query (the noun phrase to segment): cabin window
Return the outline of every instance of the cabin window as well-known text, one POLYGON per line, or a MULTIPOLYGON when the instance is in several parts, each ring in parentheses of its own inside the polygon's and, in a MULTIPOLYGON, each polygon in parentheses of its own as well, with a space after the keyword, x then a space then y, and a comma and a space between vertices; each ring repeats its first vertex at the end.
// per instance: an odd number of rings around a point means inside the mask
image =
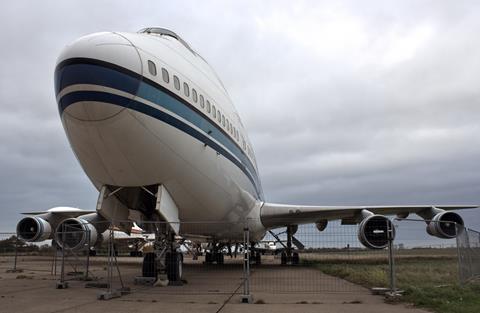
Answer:
MULTIPOLYGON (((213 117, 216 118, 216 109, 214 105, 212 107, 213 113, 213 117)), ((207 102, 208 104, 208 101, 207 102)))
POLYGON ((173 76, 174 80, 174 85, 175 89, 180 90, 180 82, 179 78, 175 75, 173 76))
POLYGON ((209 114, 211 111, 211 106, 209 101, 207 99, 206 103, 207 111, 209 114))
POLYGON ((190 93, 189 87, 187 83, 185 81, 183 85, 184 89, 184 92, 185 96, 189 97, 190 93))
POLYGON ((227 131, 230 132, 230 126, 229 121, 230 120, 226 119, 227 131))
POLYGON ((226 123, 225 125, 225 117, 222 113, 222 124, 225 128, 226 123))
POLYGON ((157 74, 156 65, 150 60, 148 60, 148 68, 149 72, 152 76, 156 76, 157 74))
POLYGON ((197 93, 195 89, 193 87, 192 89, 192 97, 194 102, 197 103, 198 99, 197 93))
POLYGON ((218 122, 221 123, 221 113, 218 109, 217 113, 219 114, 217 114, 218 118, 218 122))
MULTIPOLYGON (((204 99, 203 95, 201 95, 199 96, 200 102, 201 109, 202 108, 204 108, 205 104, 204 103, 204 99)), ((209 109, 208 110, 210 113, 209 109)))
POLYGON ((162 68, 162 77, 164 81, 164 82, 169 83, 169 75, 168 71, 164 68, 162 68))

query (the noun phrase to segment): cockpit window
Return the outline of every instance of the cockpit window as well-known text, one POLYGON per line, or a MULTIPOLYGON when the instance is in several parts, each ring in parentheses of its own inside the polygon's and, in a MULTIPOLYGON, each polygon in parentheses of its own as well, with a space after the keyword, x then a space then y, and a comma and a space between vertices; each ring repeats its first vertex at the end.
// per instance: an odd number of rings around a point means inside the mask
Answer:
POLYGON ((142 29, 137 33, 155 34, 153 35, 164 36, 168 36, 172 37, 176 39, 195 55, 197 55, 195 51, 179 36, 175 33, 174 32, 164 28, 156 27, 151 27, 142 29))

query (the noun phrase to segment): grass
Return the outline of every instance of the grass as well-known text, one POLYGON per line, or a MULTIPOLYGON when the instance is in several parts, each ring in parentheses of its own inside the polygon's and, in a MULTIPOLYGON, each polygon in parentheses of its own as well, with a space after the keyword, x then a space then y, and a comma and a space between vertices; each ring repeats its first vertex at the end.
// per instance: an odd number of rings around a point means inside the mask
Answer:
MULTIPOLYGON (((458 269, 456 260, 452 258, 422 258, 413 258, 397 259, 396 268, 397 288, 405 291, 401 301, 412 303, 416 306, 429 309, 439 313, 480 313, 480 284, 469 284, 461 288, 458 283, 458 269)), ((339 277, 344 279, 369 288, 374 287, 389 287, 388 264, 382 261, 361 259, 363 260, 356 260, 337 262, 331 260, 325 261, 314 261, 308 262, 327 274, 339 277)))

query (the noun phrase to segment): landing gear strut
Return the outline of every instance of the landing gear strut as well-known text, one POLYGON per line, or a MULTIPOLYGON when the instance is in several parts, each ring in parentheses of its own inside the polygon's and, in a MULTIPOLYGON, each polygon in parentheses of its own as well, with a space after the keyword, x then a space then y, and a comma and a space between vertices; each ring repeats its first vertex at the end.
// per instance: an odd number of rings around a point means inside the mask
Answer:
POLYGON ((297 252, 293 252, 292 241, 294 226, 289 225, 286 232, 287 234, 287 245, 284 252, 282 252, 281 257, 281 264, 284 265, 290 264, 293 265, 298 265, 299 263, 299 255, 297 252))

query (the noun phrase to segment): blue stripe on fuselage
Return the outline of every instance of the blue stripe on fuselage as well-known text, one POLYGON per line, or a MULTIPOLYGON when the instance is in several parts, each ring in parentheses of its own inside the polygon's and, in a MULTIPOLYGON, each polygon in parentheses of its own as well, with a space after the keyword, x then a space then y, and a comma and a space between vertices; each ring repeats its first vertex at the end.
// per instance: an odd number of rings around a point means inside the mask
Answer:
POLYGON ((69 105, 79 101, 95 101, 111 103, 138 111, 161 120, 185 132, 210 146, 238 166, 247 176, 255 187, 258 198, 263 199, 260 183, 255 169, 242 150, 221 130, 187 104, 183 100, 157 84, 153 85, 140 80, 140 75, 115 66, 107 67, 103 64, 68 63, 60 64, 55 72, 55 90, 57 94, 67 86, 75 84, 92 84, 105 86, 121 90, 136 95, 141 98, 148 100, 180 116, 194 125, 203 130, 204 134, 166 113, 139 102, 105 92, 81 91, 67 94, 60 99, 58 104, 60 113, 69 105), (213 141, 206 134, 208 134, 222 144, 228 151, 213 141), (240 161, 235 158, 230 154, 235 155, 240 161))

